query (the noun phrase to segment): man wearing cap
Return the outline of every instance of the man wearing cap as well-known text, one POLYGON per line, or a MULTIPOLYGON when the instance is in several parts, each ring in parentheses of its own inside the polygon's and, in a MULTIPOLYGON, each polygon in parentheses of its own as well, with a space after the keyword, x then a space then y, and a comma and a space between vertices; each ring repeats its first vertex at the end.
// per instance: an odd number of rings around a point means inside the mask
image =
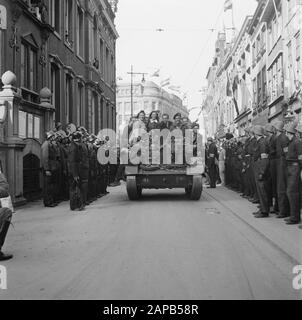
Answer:
POLYGON ((41 158, 42 162, 43 174, 44 180, 43 187, 43 191, 44 207, 54 207, 57 205, 55 201, 55 184, 56 162, 56 151, 52 143, 55 135, 53 131, 46 133, 46 139, 41 148, 42 156, 41 158))
POLYGON ((254 126, 252 126, 249 131, 250 137, 246 153, 250 160, 249 163, 249 168, 248 173, 250 181, 251 192, 251 196, 248 200, 253 203, 259 203, 259 198, 256 185, 255 175, 255 171, 254 154, 257 143, 257 140, 254 133, 254 126))
POLYGON ((277 182, 276 175, 277 177, 276 155, 276 138, 275 129, 272 124, 267 124, 265 127, 266 136, 266 141, 269 147, 269 165, 270 173, 268 183, 268 192, 271 209, 271 213, 278 213, 278 207, 277 186, 277 182))
POLYGON ((267 191, 267 187, 269 171, 269 148, 264 137, 264 128, 258 125, 254 127, 254 133, 256 137, 256 143, 254 151, 254 169, 256 184, 260 202, 260 211, 254 215, 257 218, 265 218, 269 217, 269 212, 270 212, 268 195, 267 191))
POLYGON ((81 156, 81 141, 82 133, 79 131, 77 131, 72 134, 72 140, 69 147, 68 158, 68 165, 70 181, 69 183, 70 189, 70 206, 71 210, 75 210, 84 211, 85 205, 83 198, 82 192, 80 190, 78 193, 80 193, 79 196, 76 192, 81 188, 80 168, 81 156))
POLYGON ((252 183, 251 164, 251 156, 249 153, 249 147, 251 140, 250 129, 251 128, 247 127, 245 128, 246 138, 243 149, 244 149, 243 154, 244 163, 243 170, 245 171, 244 176, 245 174, 245 189, 243 197, 247 199, 251 198, 253 194, 252 183))
POLYGON ((302 156, 302 141, 296 137, 297 129, 296 131, 297 124, 289 124, 286 128, 286 134, 289 140, 288 151, 286 155, 286 184, 287 188, 286 193, 289 201, 290 211, 290 218, 286 219, 287 225, 293 225, 301 223, 301 200, 300 196, 301 180, 302 156))
POLYGON ((94 135, 90 135, 88 140, 88 144, 89 164, 89 169, 88 192, 88 196, 89 202, 94 202, 97 198, 96 186, 97 180, 96 182, 97 176, 97 150, 95 149, 94 142, 96 141, 97 137, 94 135))
POLYGON ((178 114, 175 114, 173 118, 174 122, 171 128, 172 131, 176 129, 181 129, 182 127, 182 118, 181 113, 176 113, 178 114))
POLYGON ((289 216, 289 203, 287 195, 286 178, 286 156, 288 152, 289 139, 284 132, 284 124, 282 121, 278 121, 272 125, 276 130, 276 154, 277 176, 277 189, 278 199, 279 213, 278 218, 283 219, 289 216))
POLYGON ((160 124, 160 130, 165 130, 163 129, 171 130, 171 128, 173 124, 170 120, 169 115, 167 114, 163 114, 162 116, 162 120, 160 124))
POLYGON ((217 147, 213 139, 214 138, 208 138, 208 142, 209 146, 208 151, 208 162, 207 160, 208 165, 210 181, 210 188, 216 188, 217 176, 216 164, 218 161, 219 157, 217 147))

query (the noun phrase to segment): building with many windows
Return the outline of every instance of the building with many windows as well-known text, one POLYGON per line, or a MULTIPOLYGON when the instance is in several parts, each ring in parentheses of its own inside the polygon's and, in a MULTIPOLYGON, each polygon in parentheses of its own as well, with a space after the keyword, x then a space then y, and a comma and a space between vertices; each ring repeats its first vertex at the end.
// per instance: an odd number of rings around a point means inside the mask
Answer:
POLYGON ((148 81, 144 83, 135 83, 133 86, 133 106, 131 106, 131 83, 119 83, 117 87, 117 126, 118 128, 127 124, 130 121, 132 110, 135 117, 142 109, 149 115, 153 111, 160 111, 161 114, 168 114, 172 120, 175 114, 180 112, 184 117, 189 115, 187 108, 183 105, 183 101, 177 96, 168 92, 158 85, 151 81, 148 81))
MULTIPOLYGON (((224 132, 230 132, 236 135, 244 135, 243 129, 251 123, 263 125, 280 119, 288 121, 294 117, 301 121, 302 97, 301 91, 302 81, 301 47, 302 11, 302 0, 257 0, 258 4, 253 17, 247 17, 230 49, 225 42, 223 60, 217 66, 219 48, 216 43, 214 61, 207 75, 208 85, 207 94, 203 104, 203 111, 206 121, 205 125, 208 135, 220 136, 222 126, 225 128, 224 132)), ((222 35, 218 34, 218 40, 222 35)))
POLYGON ((116 128, 116 85, 115 81, 116 67, 116 42, 118 35, 114 24, 117 0, 0 0, 0 75, 9 69, 17 78, 8 84, 13 86, 10 91, 7 86, 0 87, 0 105, 6 98, 9 91, 12 96, 13 119, 8 117, 2 126, 2 137, 0 137, 0 157, 3 168, 9 178, 13 198, 16 203, 22 203, 25 198, 29 199, 41 189, 41 147, 45 132, 54 128, 56 121, 65 125, 72 123, 85 126, 89 132, 95 133, 104 128, 116 128))

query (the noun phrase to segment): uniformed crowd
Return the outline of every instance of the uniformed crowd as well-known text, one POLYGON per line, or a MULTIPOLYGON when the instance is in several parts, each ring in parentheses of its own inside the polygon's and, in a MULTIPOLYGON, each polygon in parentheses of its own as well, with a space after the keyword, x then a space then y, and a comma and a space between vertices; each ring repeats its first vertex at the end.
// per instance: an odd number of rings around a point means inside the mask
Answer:
POLYGON ((101 165, 97 160, 98 148, 108 148, 109 138, 99 139, 94 134, 89 134, 84 127, 80 127, 68 134, 63 130, 61 125, 57 125, 56 130, 52 131, 46 133, 46 139, 42 146, 42 163, 44 180, 43 197, 45 207, 56 207, 60 202, 70 200, 70 207, 72 211, 83 211, 85 207, 97 199, 108 194, 107 187, 111 181, 111 177, 114 172, 114 166, 109 164, 105 165, 101 165))
POLYGON ((253 214, 257 218, 267 218, 272 214, 276 214, 278 219, 284 219, 287 225, 295 225, 301 223, 301 182, 302 176, 301 172, 302 166, 302 125, 296 123, 284 124, 281 120, 273 124, 268 124, 264 127, 259 125, 252 126, 245 129, 245 136, 236 139, 232 134, 227 134, 226 140, 216 144, 213 139, 208 139, 207 156, 207 164, 210 180, 210 187, 215 189, 217 181, 220 177, 221 183, 234 190, 240 192, 242 197, 254 203, 259 205, 259 210, 253 214))

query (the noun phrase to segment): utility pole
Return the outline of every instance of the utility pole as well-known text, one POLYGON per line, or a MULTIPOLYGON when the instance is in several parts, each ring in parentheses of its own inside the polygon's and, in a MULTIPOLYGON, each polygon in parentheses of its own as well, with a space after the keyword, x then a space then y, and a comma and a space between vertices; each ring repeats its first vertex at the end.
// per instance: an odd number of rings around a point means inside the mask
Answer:
POLYGON ((145 75, 147 75, 147 73, 135 72, 133 70, 133 65, 131 65, 131 72, 129 72, 127 73, 131 75, 131 117, 133 117, 134 113, 133 106, 134 102, 133 104, 133 90, 134 82, 133 84, 134 75, 142 75, 143 77, 141 82, 144 83, 145 81, 145 75))

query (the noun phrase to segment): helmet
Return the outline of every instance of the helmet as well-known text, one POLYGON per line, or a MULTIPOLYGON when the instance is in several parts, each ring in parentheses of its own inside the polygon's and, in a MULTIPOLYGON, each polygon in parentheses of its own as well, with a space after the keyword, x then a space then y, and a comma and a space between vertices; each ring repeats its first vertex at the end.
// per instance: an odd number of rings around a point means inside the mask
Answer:
POLYGON ((296 130, 297 125, 293 123, 292 123, 288 125, 287 125, 285 129, 287 133, 288 132, 292 134, 296 134, 297 131, 296 130))
POLYGON ((46 133, 46 139, 48 140, 56 135, 55 134, 53 131, 50 131, 46 133))
POLYGON ((263 136, 264 134, 264 128, 262 126, 258 125, 257 124, 254 128, 254 134, 258 136, 263 136))
POLYGON ((274 128, 278 131, 282 132, 284 129, 284 123, 281 121, 277 121, 277 122, 273 124, 274 128))
POLYGON ((265 130, 270 133, 274 133, 274 126, 272 124, 268 124, 265 126, 265 130))

